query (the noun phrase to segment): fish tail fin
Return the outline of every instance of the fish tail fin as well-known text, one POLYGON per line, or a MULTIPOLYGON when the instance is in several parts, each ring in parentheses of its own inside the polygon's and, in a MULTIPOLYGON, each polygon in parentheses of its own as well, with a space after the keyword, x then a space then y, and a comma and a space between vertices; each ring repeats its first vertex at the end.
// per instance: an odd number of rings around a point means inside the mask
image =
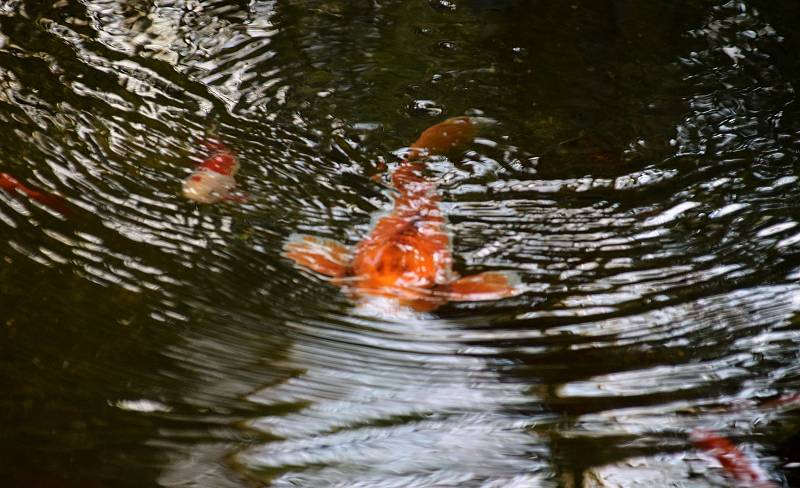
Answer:
POLYGON ((477 125, 473 118, 465 116, 451 118, 430 127, 424 131, 412 145, 406 160, 413 161, 428 155, 443 155, 455 150, 463 148, 468 145, 474 140, 477 130, 477 125))
POLYGON ((443 290, 450 301, 478 301, 495 300, 520 295, 524 290, 516 273, 509 271, 500 272, 496 271, 489 271, 463 277, 447 285, 443 290))
POLYGON ((424 165, 424 160, 427 156, 436 155, 444 155, 465 147, 473 141, 477 131, 477 125, 473 118, 465 116, 451 118, 427 128, 410 147, 402 163, 392 176, 392 184, 400 193, 405 193, 408 184, 424 180, 420 172, 424 165))
POLYGON ((336 278, 344 276, 348 272, 350 257, 349 250, 342 244, 332 240, 307 235, 293 234, 283 247, 283 256, 293 261, 298 265, 329 277, 336 278))

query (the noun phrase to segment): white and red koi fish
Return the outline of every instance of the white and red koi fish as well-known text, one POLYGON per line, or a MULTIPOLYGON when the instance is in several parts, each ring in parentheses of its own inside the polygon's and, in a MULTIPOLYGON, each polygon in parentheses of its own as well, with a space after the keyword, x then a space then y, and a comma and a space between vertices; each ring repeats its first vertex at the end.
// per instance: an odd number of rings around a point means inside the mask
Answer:
POLYGON ((223 200, 239 200, 232 193, 236 186, 235 176, 239 168, 239 163, 234 153, 221 142, 209 140, 204 140, 203 144, 210 154, 183 183, 182 190, 184 197, 199 203, 213 203, 223 200))
POLYGON ((65 199, 57 195, 41 191, 35 190, 27 186, 9 174, 2 172, 0 175, 0 189, 4 190, 13 195, 22 195, 62 214, 66 215, 70 213, 69 207, 65 199))
POLYGON ((769 480, 764 471, 747 456, 729 439, 717 433, 706 430, 696 430, 690 435, 694 445, 716 459, 720 464, 726 474, 741 486, 751 488, 777 488, 778 485, 769 480))
POLYGON ((391 182, 397 192, 392 213, 380 218, 369 236, 358 244, 352 252, 345 246, 336 242, 311 236, 296 236, 284 246, 284 255, 299 265, 331 278, 334 283, 344 288, 356 298, 379 297, 389 298, 418 311, 430 311, 449 301, 470 301, 493 300, 516 295, 524 291, 518 286, 515 274, 507 272, 485 272, 460 278, 452 269, 451 243, 439 204, 441 199, 434 182, 423 177, 424 159, 431 154, 442 154, 470 143, 475 135, 475 121, 467 117, 450 118, 425 130, 411 147, 408 155, 392 175, 391 182))

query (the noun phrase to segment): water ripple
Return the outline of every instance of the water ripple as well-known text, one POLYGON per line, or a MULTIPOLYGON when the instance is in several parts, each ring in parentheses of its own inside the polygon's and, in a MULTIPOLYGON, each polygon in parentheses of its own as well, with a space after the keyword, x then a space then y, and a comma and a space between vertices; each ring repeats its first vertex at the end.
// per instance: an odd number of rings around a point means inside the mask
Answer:
POLYGON ((792 474, 783 465, 800 460, 777 454, 796 437, 796 405, 780 401, 800 391, 797 362, 798 230, 796 63, 784 57, 797 44, 792 31, 775 24, 789 8, 735 1, 716 6, 694 2, 598 5, 467 0, 456 2, 233 1, 223 0, 37 2, 23 0, 0 3, 0 171, 4 185, 0 193, 0 296, 6 297, 0 343, 9 345, 0 373, 11 386, 2 406, 9 438, 26 456, 3 449, 11 483, 62 486, 125 484, 108 466, 142 472, 131 486, 323 486, 418 487, 627 486, 631 483, 725 485, 725 473, 693 450, 688 433, 703 427, 729 434, 778 481, 792 474), (280 254, 289 235, 300 232, 357 246, 396 198, 389 176, 421 130, 444 117, 464 114, 480 122, 481 134, 465 152, 428 158, 424 176, 438 183, 458 274, 514 270, 524 294, 493 302, 451 303, 430 314, 385 307, 378 301, 358 304, 324 277, 295 267, 280 254), (208 155, 207 140, 221 141, 238 159, 237 200, 199 206, 181 197, 181 184, 208 155))

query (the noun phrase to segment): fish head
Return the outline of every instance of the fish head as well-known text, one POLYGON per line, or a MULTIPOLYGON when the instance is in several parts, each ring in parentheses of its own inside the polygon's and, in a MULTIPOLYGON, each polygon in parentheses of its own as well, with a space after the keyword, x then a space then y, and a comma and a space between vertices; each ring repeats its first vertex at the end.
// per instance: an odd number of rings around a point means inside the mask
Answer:
POLYGON ((355 306, 353 310, 354 314, 393 322, 394 324, 407 326, 411 321, 429 319, 434 317, 428 313, 435 310, 445 302, 435 294, 427 293, 415 298, 401 298, 396 296, 378 295, 361 295, 355 297, 355 306))
POLYGON ((228 151, 220 151, 215 153, 200 164, 198 169, 203 169, 224 175, 233 176, 238 172, 239 166, 238 160, 232 152, 228 151))

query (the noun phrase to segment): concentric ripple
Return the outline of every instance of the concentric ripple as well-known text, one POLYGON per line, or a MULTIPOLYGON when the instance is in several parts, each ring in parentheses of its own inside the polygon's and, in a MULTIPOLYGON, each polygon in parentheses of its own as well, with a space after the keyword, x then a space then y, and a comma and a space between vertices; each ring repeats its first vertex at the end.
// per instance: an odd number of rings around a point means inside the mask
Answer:
POLYGON ((12 486, 323 487, 525 487, 730 486, 732 473, 692 444, 691 433, 709 430, 729 438, 777 487, 798 485, 797 429, 800 212, 797 169, 800 129, 795 87, 800 79, 796 7, 766 2, 526 2, 514 0, 382 1, 82 0, 77 2, 17 0, 0 3, 0 377, 6 393, 0 403, 0 471, 12 486), (474 117, 482 132, 464 152, 427 158, 425 176, 438 184, 459 275, 491 271, 516 272, 524 293, 503 300, 446 304, 435 312, 420 313, 378 300, 358 303, 323 276, 296 267, 280 253, 290 234, 308 234, 354 247, 392 207, 391 172, 424 128, 459 114, 474 117), (232 200, 201 206, 183 198, 180 184, 209 156, 208 139, 222 143, 241 163, 232 200))

